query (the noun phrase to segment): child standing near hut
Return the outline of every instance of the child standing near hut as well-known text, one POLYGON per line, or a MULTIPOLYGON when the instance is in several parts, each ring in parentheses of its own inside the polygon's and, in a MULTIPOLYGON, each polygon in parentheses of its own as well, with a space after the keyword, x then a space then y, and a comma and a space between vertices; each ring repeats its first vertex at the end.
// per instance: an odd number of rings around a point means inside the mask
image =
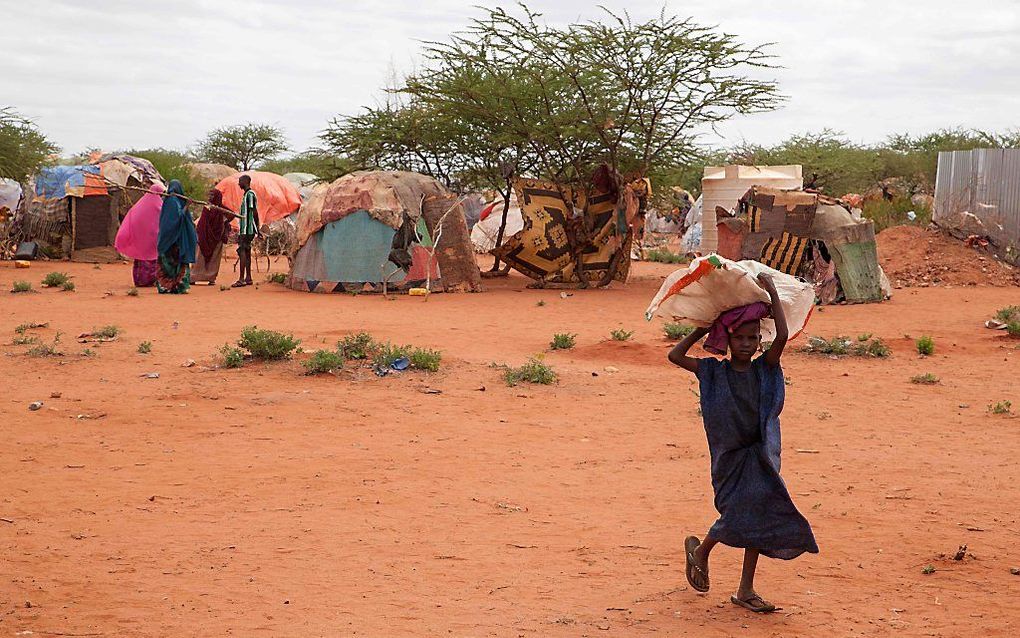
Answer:
POLYGON ((711 457, 711 475, 719 517, 702 541, 691 535, 685 540, 686 576, 690 585, 699 592, 709 592, 709 555, 717 543, 745 549, 740 583, 731 602, 759 614, 777 609, 755 592, 753 584, 758 555, 789 560, 805 552, 819 552, 810 525, 796 508, 779 473, 781 445, 779 417, 785 397, 785 384, 780 359, 789 336, 787 324, 774 281, 764 272, 757 279, 770 296, 771 305, 760 302, 724 312, 709 329, 699 328, 680 342, 669 354, 669 361, 697 375, 700 384, 701 406, 711 457), (761 344, 760 321, 771 313, 776 322, 776 337, 764 355, 754 358, 761 344), (724 356, 729 349, 730 359, 688 357, 688 350, 708 333, 704 349, 724 356))

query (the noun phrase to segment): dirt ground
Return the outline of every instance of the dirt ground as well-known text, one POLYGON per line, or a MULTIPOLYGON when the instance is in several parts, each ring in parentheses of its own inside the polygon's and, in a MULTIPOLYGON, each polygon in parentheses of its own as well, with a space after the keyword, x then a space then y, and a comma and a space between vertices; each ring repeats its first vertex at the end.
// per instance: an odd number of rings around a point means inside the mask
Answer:
POLYGON ((1020 343, 981 325, 998 307, 1020 303, 1020 287, 903 288, 888 304, 826 307, 815 313, 807 332, 818 335, 874 333, 892 345, 892 358, 834 360, 791 351, 783 359, 790 383, 784 416, 784 475, 797 504, 814 526, 821 553, 786 562, 761 559, 757 589, 784 609, 770 616, 753 616, 728 602, 738 580, 739 551, 721 547, 713 556, 711 593, 695 594, 683 579, 682 538, 704 532, 714 519, 707 450, 692 377, 666 362, 660 319, 644 322, 643 310, 671 266, 636 263, 632 283, 606 291, 526 291, 523 277, 488 283, 489 292, 423 298, 304 294, 271 284, 236 291, 196 285, 186 297, 160 296, 151 288, 129 297, 131 266, 36 263, 27 271, 0 263, 0 290, 58 269, 73 274, 77 292, 0 293, 0 361, 4 390, 0 405, 0 635, 5 636, 901 636, 1016 636, 1020 630, 1020 530, 1020 418, 989 414, 988 404, 1009 399, 1020 409, 1020 343), (215 350, 250 324, 296 333, 305 348, 330 347, 344 334, 366 329, 378 338, 443 349, 443 371, 378 378, 363 369, 322 377, 304 377, 298 361, 214 369, 215 350), (556 386, 505 386, 492 362, 518 364, 546 348, 553 332, 578 333, 576 350, 545 354, 562 379, 556 386), (50 327, 28 331, 48 343, 61 331, 62 357, 32 358, 12 343, 17 324, 48 321, 50 327), (113 343, 80 345, 73 336, 106 323, 120 326, 124 334, 113 343), (935 337, 936 355, 919 359, 912 340, 924 334, 935 337), (930 371, 942 378, 938 386, 911 385, 909 377, 930 371), (632 342, 609 341, 610 329, 635 330, 632 342), (151 355, 135 352, 141 341, 152 341, 151 355), (965 543, 964 560, 950 558, 965 543))

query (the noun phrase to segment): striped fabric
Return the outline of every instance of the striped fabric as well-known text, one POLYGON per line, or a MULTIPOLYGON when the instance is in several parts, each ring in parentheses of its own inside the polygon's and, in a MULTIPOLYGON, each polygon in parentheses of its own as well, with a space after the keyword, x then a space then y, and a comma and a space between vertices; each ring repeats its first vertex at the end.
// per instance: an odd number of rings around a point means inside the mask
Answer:
POLYGON ((255 216, 257 209, 257 197, 254 191, 250 189, 246 191, 242 198, 239 214, 240 214, 239 222, 239 235, 252 235, 256 234, 255 216))
POLYGON ((762 212, 760 208, 756 206, 750 206, 748 214, 749 224, 751 233, 759 232, 761 229, 761 218, 762 212))
POLYGON ((809 240, 805 238, 797 237, 784 231, 781 236, 768 239, 762 249, 759 261, 774 269, 791 275, 795 275, 803 259, 806 247, 809 240))

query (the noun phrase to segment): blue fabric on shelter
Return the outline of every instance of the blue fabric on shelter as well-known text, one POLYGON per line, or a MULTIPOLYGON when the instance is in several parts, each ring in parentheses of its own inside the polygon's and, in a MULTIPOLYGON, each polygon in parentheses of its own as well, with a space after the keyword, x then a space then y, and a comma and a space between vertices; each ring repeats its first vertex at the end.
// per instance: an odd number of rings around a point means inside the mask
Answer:
POLYGON ((35 195, 47 199, 61 199, 68 195, 67 188, 83 188, 85 184, 85 173, 98 175, 102 172, 99 166, 85 165, 77 165, 75 166, 60 166, 48 167, 41 169, 35 180, 35 195))
POLYGON ((711 455, 711 471, 716 507, 720 515, 708 534, 728 546, 756 549, 766 556, 782 559, 792 559, 805 552, 817 553, 818 549, 810 525, 793 503, 780 473, 781 441, 779 416, 785 399, 785 383, 781 366, 771 367, 762 356, 753 361, 750 369, 744 372, 733 370, 729 361, 712 358, 699 358, 698 365, 702 412, 711 455))
MULTIPOLYGON (((371 217, 367 211, 361 210, 328 224, 321 230, 317 249, 323 254, 326 275, 325 280, 349 283, 381 283, 384 274, 389 275, 396 267, 388 259, 395 230, 371 217)), ((390 282, 399 282, 406 277, 406 271, 401 271, 390 277, 390 282)))
MULTIPOLYGON (((157 247, 159 255, 166 255, 172 247, 177 246, 180 263, 189 264, 195 263, 197 242, 197 233, 191 215, 186 211, 184 200, 178 197, 166 196, 163 201, 160 217, 160 223, 157 247)), ((183 188, 179 180, 171 180, 167 190, 168 195, 183 195, 183 188)))

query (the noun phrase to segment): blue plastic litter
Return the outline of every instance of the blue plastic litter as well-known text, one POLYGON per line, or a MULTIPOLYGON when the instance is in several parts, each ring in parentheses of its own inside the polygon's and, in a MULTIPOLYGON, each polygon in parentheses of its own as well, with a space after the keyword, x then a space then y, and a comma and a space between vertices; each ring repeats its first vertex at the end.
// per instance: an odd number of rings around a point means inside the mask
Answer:
POLYGON ((409 367, 410 363, 409 359, 405 357, 394 360, 391 366, 394 370, 400 371, 405 370, 409 367))

